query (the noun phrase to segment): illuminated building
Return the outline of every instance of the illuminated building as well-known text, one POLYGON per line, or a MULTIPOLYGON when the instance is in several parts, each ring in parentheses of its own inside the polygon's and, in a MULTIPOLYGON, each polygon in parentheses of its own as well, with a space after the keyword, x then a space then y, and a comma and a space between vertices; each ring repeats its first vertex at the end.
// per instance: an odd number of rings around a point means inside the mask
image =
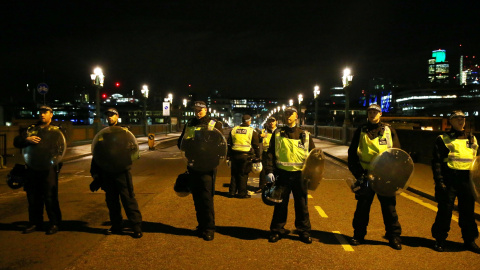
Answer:
POLYGON ((431 82, 448 83, 449 79, 449 65, 447 60, 446 62, 446 51, 444 50, 439 49, 439 50, 432 51, 432 58, 428 60, 428 80, 431 82))

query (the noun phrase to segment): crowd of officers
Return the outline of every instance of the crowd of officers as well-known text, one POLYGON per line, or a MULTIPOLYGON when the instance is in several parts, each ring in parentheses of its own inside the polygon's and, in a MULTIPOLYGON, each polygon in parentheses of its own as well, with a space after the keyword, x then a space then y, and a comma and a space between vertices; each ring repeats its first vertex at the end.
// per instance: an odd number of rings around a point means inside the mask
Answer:
MULTIPOLYGON (((247 188, 248 175, 252 168, 252 163, 261 163, 263 168, 260 174, 259 186, 255 193, 261 193, 269 182, 281 184, 285 189, 281 203, 275 204, 268 241, 274 243, 291 232, 285 228, 290 193, 294 194, 295 226, 299 235, 299 240, 308 244, 313 242, 310 235, 311 227, 307 202, 308 194, 307 188, 301 175, 301 171, 310 150, 316 148, 311 135, 297 125, 298 113, 296 107, 286 107, 284 125, 278 129, 275 117, 267 118, 264 130, 258 131, 251 127, 251 116, 245 114, 242 118, 242 124, 233 128, 228 137, 227 163, 231 168, 231 179, 228 196, 239 198, 250 198, 247 188)), ((478 144, 474 135, 465 131, 465 114, 461 111, 453 111, 448 118, 452 129, 437 138, 434 145, 432 167, 435 184, 435 197, 438 203, 438 212, 431 231, 435 241, 434 250, 440 252, 444 251, 449 230, 455 199, 458 199, 459 221, 465 248, 476 253, 480 253, 480 249, 475 242, 479 235, 474 216, 474 206, 475 202, 469 183, 469 172, 470 166, 477 155, 478 144)), ((357 181, 352 187, 357 204, 352 223, 354 231, 350 243, 354 245, 365 244, 370 208, 376 194, 380 202, 387 238, 391 247, 397 250, 402 249, 401 236, 401 227, 396 210, 396 197, 377 194, 372 190, 368 180, 372 161, 376 156, 390 148, 401 148, 394 128, 381 121, 382 112, 380 106, 373 104, 367 108, 368 121, 356 130, 348 150, 348 168, 357 181)), ((110 173, 102 170, 92 158, 91 171, 93 181, 89 187, 93 191, 104 189, 112 226, 105 234, 121 234, 123 230, 122 205, 132 226, 133 237, 138 238, 143 236, 141 228, 142 218, 133 190, 132 177, 129 168, 119 173, 110 173)), ((43 207, 45 207, 50 223, 45 233, 54 234, 59 230, 61 215, 58 199, 58 174, 62 164, 57 164, 47 171, 38 172, 28 167, 25 185, 29 208, 29 224, 24 230, 24 234, 43 229, 43 207)), ((188 186, 193 198, 198 225, 196 229, 197 235, 207 241, 214 240, 215 224, 214 201, 216 168, 209 171, 199 171, 187 166, 189 177, 188 186)), ((178 141, 179 149, 185 135, 200 126, 207 126, 211 129, 222 130, 222 123, 208 116, 207 103, 197 100, 194 104, 195 117, 188 120, 178 141)), ((38 143, 41 139, 35 136, 28 136, 25 132, 15 138, 14 143, 15 147, 22 148, 38 143)), ((47 105, 40 107, 40 121, 34 126, 45 127, 50 125, 53 112, 47 105)), ((109 126, 118 125, 118 111, 111 107, 106 113, 109 126)))

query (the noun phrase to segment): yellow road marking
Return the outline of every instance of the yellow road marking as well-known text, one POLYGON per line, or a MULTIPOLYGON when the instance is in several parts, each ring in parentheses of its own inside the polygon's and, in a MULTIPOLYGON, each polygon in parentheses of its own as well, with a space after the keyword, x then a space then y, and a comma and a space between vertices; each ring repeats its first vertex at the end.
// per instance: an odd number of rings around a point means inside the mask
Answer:
POLYGON ((313 198, 313 196, 309 194, 308 193, 308 198, 311 198, 309 199, 313 198))
MULTIPOLYGON (((438 208, 428 203, 426 203, 422 200, 418 198, 414 197, 403 192, 403 193, 399 194, 401 195, 408 199, 409 199, 423 206, 436 212, 438 212, 438 208)), ((452 218, 451 219, 458 223, 458 216, 452 214, 452 218)), ((480 226, 478 226, 478 227, 480 231, 480 226)))
POLYGON ((328 217, 321 207, 319 206, 315 206, 315 208, 321 217, 325 218, 329 218, 328 217))
POLYGON ((351 245, 349 245, 346 239, 341 235, 340 231, 332 231, 334 234, 336 238, 340 243, 345 251, 354 251, 354 250, 351 245))

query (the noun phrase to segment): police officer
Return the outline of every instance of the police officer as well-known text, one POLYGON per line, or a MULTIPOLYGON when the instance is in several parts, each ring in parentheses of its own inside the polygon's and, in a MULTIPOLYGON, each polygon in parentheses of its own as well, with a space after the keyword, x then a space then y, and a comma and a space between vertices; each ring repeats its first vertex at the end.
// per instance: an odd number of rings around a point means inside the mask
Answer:
MULTIPOLYGON (((376 193, 368 185, 368 172, 371 168, 369 163, 378 155, 389 148, 400 148, 400 144, 393 128, 386 124, 381 122, 381 118, 382 114, 380 105, 372 104, 367 108, 367 113, 368 119, 367 123, 359 127, 354 134, 348 152, 348 166, 350 171, 357 180, 356 186, 361 186, 361 189, 355 192, 355 197, 357 201, 356 209, 353 220, 354 235, 350 242, 353 245, 359 245, 364 243, 364 238, 367 233, 367 227, 369 219, 370 208, 376 193)), ((396 210, 396 196, 384 196, 377 194, 381 206, 383 218, 386 229, 386 236, 391 247, 397 250, 401 250, 401 228, 396 210)))
POLYGON ((287 107, 285 110, 286 126, 275 130, 271 138, 267 154, 266 170, 268 183, 276 181, 276 185, 282 185, 285 189, 281 203, 275 204, 273 216, 270 227, 271 232, 268 241, 273 243, 278 241, 284 236, 289 234, 289 230, 284 228, 287 220, 289 197, 293 192, 295 215, 295 226, 298 232, 301 241, 308 244, 312 243, 312 239, 310 235, 311 227, 307 202, 307 195, 308 195, 306 182, 302 178, 302 168, 310 150, 315 148, 314 143, 309 133, 300 128, 295 124, 298 118, 297 109, 294 107, 287 107))
POLYGON ((433 174, 435 182, 435 197, 438 203, 438 212, 434 223, 431 229, 432 235, 436 240, 434 250, 441 252, 445 250, 445 240, 448 236, 455 199, 458 198, 459 224, 466 249, 476 253, 480 253, 480 249, 474 241, 479 235, 478 228, 474 218, 474 212, 475 202, 469 182, 469 170, 472 163, 478 153, 478 144, 474 135, 464 131, 465 121, 465 115, 462 111, 458 110, 452 112, 448 118, 452 128, 448 133, 438 136, 435 142, 433 154, 432 165, 433 174))
POLYGON ((267 120, 265 128, 262 131, 261 135, 262 140, 261 142, 263 147, 262 156, 262 168, 263 168, 259 176, 259 189, 255 192, 257 193, 261 193, 267 182, 266 177, 265 169, 266 167, 267 153, 272 135, 277 127, 277 123, 276 119, 272 116, 267 119, 267 120))
MULTIPOLYGON (((143 235, 141 227, 142 217, 134 192, 132 178, 129 165, 124 171, 114 173, 105 171, 97 164, 95 159, 93 157, 92 159, 90 172, 94 180, 90 185, 91 192, 98 190, 101 187, 105 192, 106 203, 109 210, 109 214, 112 227, 105 232, 106 235, 123 233, 123 218, 122 216, 120 199, 128 219, 132 223, 133 237, 136 238, 141 238, 143 235)), ((107 121, 109 126, 119 126, 118 122, 119 114, 116 108, 110 108, 106 110, 107 121)))
MULTIPOLYGON (((49 220, 49 226, 46 231, 46 234, 49 235, 57 233, 59 229, 59 225, 62 219, 61 211, 59 206, 58 193, 58 176, 62 163, 51 167, 47 170, 35 170, 27 166, 27 169, 24 189, 27 195, 29 218, 29 224, 23 231, 24 235, 38 230, 42 230, 43 226, 43 208, 45 207, 49 220)), ((32 130, 39 129, 50 128, 53 115, 53 111, 51 107, 43 105, 39 109, 39 122, 31 126, 24 132, 20 135, 14 138, 14 146, 18 148, 23 148, 37 144, 43 139, 34 135, 28 135, 32 130)))
POLYGON ((260 151, 259 134, 250 126, 251 122, 251 115, 245 114, 242 118, 242 124, 233 128, 228 139, 228 158, 231 162, 231 181, 229 189, 229 194, 231 197, 235 196, 238 198, 248 198, 252 197, 248 193, 247 189, 248 175, 252 168, 252 163, 260 162, 260 151))
MULTIPOLYGON (((214 239, 215 226, 214 209, 215 177, 216 173, 216 169, 206 172, 195 171, 193 168, 186 166, 190 176, 188 181, 188 185, 193 197, 198 225, 196 231, 199 237, 201 237, 206 241, 210 241, 214 239)), ((195 101, 194 104, 195 117, 188 120, 178 141, 178 147, 180 148, 183 138, 189 130, 201 125, 207 126, 210 128, 215 128, 222 132, 222 123, 207 116, 207 107, 205 101, 195 101)))

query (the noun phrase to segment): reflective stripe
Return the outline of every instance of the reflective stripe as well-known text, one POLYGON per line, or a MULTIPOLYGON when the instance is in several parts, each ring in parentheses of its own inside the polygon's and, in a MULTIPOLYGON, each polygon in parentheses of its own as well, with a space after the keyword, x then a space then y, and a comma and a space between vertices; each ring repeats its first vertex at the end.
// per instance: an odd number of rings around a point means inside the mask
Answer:
POLYGON ((278 161, 275 163, 285 166, 303 166, 303 163, 296 163, 282 162, 278 161))

